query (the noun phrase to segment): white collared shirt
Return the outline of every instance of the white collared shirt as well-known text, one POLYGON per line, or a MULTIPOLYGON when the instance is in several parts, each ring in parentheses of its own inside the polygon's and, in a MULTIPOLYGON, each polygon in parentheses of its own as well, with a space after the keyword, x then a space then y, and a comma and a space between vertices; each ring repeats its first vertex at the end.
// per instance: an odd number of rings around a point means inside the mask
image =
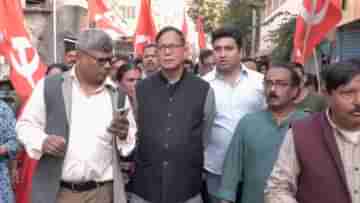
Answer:
MULTIPOLYGON (((71 118, 68 146, 64 161, 62 175, 62 179, 66 181, 77 182, 89 181, 90 180, 101 181, 112 180, 112 135, 108 133, 106 129, 108 128, 112 119, 112 106, 110 94, 105 88, 105 84, 94 92, 95 94, 88 96, 84 94, 76 77, 74 68, 71 73, 73 80, 71 118)), ((18 140, 24 145, 25 149, 31 158, 40 159, 42 155, 42 144, 48 135, 44 131, 46 123, 46 114, 44 100, 44 80, 41 80, 36 86, 16 126, 18 140)), ((124 141, 117 140, 118 146, 122 153, 125 155, 129 154, 135 146, 135 142, 136 124, 132 112, 130 103, 127 97, 125 107, 131 108, 128 114, 128 119, 130 123, 128 139, 124 141)))
POLYGON ((237 79, 234 84, 230 84, 224 81, 221 76, 217 73, 215 69, 207 74, 202 78, 209 82, 214 91, 215 97, 216 109, 215 118, 208 144, 205 150, 205 169, 212 173, 220 175, 222 172, 222 168, 226 152, 239 121, 244 115, 265 109, 265 101, 263 85, 263 77, 261 74, 248 69, 243 64, 241 71, 237 79))

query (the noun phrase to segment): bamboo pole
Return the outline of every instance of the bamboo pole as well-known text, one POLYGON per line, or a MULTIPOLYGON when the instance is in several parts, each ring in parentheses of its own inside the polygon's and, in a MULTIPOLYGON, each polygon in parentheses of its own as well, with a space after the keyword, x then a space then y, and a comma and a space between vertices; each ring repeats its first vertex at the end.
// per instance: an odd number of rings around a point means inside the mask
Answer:
POLYGON ((57 63, 57 13, 56 4, 56 0, 53 0, 53 49, 54 59, 54 63, 57 63))
POLYGON ((313 51, 314 62, 315 64, 315 69, 316 75, 318 86, 318 93, 321 93, 321 83, 320 70, 320 66, 319 61, 317 56, 317 52, 315 48, 313 51))

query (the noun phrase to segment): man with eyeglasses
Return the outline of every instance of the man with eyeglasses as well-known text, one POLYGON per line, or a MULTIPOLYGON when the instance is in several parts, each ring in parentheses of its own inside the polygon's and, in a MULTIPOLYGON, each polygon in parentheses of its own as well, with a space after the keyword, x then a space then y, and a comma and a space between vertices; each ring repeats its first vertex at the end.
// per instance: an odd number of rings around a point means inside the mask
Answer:
POLYGON ((160 67, 159 65, 159 61, 158 56, 159 55, 157 45, 153 43, 149 44, 148 44, 144 47, 143 62, 143 72, 144 78, 148 77, 152 75, 158 71, 160 67))
POLYGON ((128 99, 115 88, 107 79, 111 68, 112 50, 112 39, 104 32, 97 29, 89 29, 79 33, 77 48, 77 62, 71 70, 62 74, 56 75, 39 82, 27 104, 23 113, 17 124, 18 138, 25 148, 30 157, 38 160, 32 184, 31 202, 36 203, 126 203, 123 182, 119 165, 120 154, 126 155, 134 148, 135 142, 136 125, 131 110, 128 99), (116 110, 121 107, 129 109, 121 113, 116 110))
POLYGON ((295 100, 300 90, 300 78, 290 65, 284 64, 272 64, 265 75, 264 86, 268 109, 262 111, 246 115, 239 121, 225 158, 221 186, 217 194, 218 198, 224 200, 223 203, 231 202, 244 203, 264 203, 264 192, 266 181, 270 174, 278 154, 279 149, 291 122, 295 120, 303 118, 306 114, 301 111, 296 111, 296 107, 295 100), (239 190, 240 198, 236 200, 237 192, 239 190))
POLYGON ((184 67, 185 53, 185 38, 181 31, 173 27, 165 27, 158 34, 156 39, 159 55, 160 71, 138 83, 136 90, 137 103, 138 133, 139 140, 135 157, 136 168, 133 181, 133 193, 130 203, 202 203, 202 199, 200 194, 202 183, 203 154, 214 111, 214 102, 213 93, 208 83, 193 74, 187 72, 184 67))

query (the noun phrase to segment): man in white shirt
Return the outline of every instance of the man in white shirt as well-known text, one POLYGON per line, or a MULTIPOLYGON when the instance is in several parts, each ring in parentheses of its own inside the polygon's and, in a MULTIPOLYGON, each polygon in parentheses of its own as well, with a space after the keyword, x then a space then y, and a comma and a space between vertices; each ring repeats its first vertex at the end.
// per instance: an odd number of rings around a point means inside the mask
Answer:
POLYGON ((33 179, 33 185, 31 197, 33 203, 48 203, 52 202, 61 203, 125 203, 126 201, 121 174, 119 167, 119 153, 126 155, 132 150, 135 144, 136 125, 127 99, 124 106, 129 109, 121 113, 117 112, 118 103, 124 103, 125 96, 118 93, 107 78, 111 68, 112 50, 112 42, 110 37, 102 31, 97 29, 90 29, 80 32, 77 45, 78 57, 76 65, 69 72, 45 79, 37 85, 16 127, 18 138, 31 158, 39 160, 33 179))
POLYGON ((248 69, 241 64, 242 38, 240 33, 235 27, 223 27, 216 30, 212 33, 212 42, 216 64, 216 70, 205 75, 204 79, 209 82, 215 93, 216 109, 215 118, 208 144, 205 149, 205 169, 207 172, 207 186, 209 197, 211 203, 216 203, 220 202, 215 196, 220 186, 223 169, 223 164, 227 149, 234 134, 235 129, 239 120, 246 114, 262 110, 265 106, 265 100, 263 86, 263 76, 255 71, 248 69))

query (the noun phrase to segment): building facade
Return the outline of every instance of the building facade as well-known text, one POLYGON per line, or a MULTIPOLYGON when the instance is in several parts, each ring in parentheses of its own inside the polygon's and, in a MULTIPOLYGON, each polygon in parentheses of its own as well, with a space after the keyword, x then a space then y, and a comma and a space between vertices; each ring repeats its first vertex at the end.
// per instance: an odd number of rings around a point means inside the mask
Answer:
POLYGON ((331 57, 335 60, 345 60, 351 58, 360 58, 360 0, 343 0, 342 3, 343 14, 343 18, 341 22, 338 26, 336 36, 335 56, 331 57))
MULTIPOLYGON (((21 0, 24 12, 25 21, 25 25, 30 37, 32 45, 38 50, 41 60, 48 65, 55 62, 59 63, 63 62, 64 48, 63 40, 66 34, 75 35, 82 29, 88 27, 88 19, 87 14, 88 4, 87 0, 21 0), (56 26, 54 29, 54 6, 56 9, 56 26)), ((174 1, 164 0, 152 0, 152 14, 158 30, 167 25, 171 25, 180 28, 183 21, 183 16, 192 0, 178 0, 174 1)), ((131 39, 135 31, 137 23, 141 0, 106 0, 105 2, 124 23, 131 39)), ((191 19, 187 16, 187 21, 189 33, 189 38, 190 46, 193 47, 197 39, 195 32, 195 26, 191 19)), ((0 77, 7 77, 8 67, 3 57, 0 56, 0 66, 1 70, 0 77)))
MULTIPOLYGON (((343 0, 341 6, 343 17, 342 21, 338 25, 336 29, 328 35, 330 43, 325 50, 326 54, 330 54, 333 61, 343 60, 360 56, 360 0, 343 0)), ((266 0, 266 6, 263 13, 264 13, 262 21, 265 25, 261 27, 261 32, 259 54, 269 54, 274 46, 268 39, 271 30, 276 30, 284 20, 286 21, 289 15, 283 15, 283 17, 275 17, 283 13, 287 13, 294 16, 298 15, 299 7, 303 0, 266 0), (265 23, 270 21, 272 23, 265 23)))
POLYGON ((261 22, 262 24, 260 31, 260 39, 259 46, 258 55, 266 55, 270 54, 274 46, 271 41, 269 41, 270 36, 272 31, 276 30, 280 27, 282 23, 286 22, 291 17, 298 15, 298 9, 300 4, 303 0, 265 0, 265 8, 263 11, 261 22))

